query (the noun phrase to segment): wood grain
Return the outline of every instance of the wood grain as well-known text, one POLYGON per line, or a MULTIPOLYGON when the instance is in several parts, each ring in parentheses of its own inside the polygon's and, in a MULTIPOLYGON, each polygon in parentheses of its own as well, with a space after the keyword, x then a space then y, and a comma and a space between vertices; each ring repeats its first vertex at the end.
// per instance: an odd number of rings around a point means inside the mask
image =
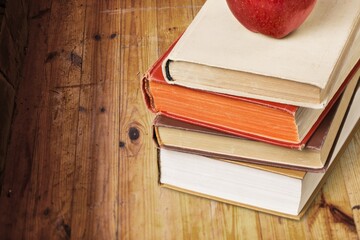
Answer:
POLYGON ((119 159, 118 155, 119 123, 119 78, 120 54, 118 32, 120 21, 119 15, 107 15, 102 11, 121 8, 118 1, 101 1, 93 0, 86 3, 84 38, 84 47, 79 105, 79 114, 76 153, 76 180, 74 184, 73 211, 80 213, 73 215, 72 229, 78 229, 73 235, 75 239, 81 238, 86 239, 111 239, 118 236, 118 193, 117 189, 118 181, 118 169, 119 159))
POLYGON ((4 183, 0 198, 0 225, 1 239, 261 239, 357 239, 360 235, 360 180, 357 176, 360 169, 360 130, 355 135, 334 171, 302 220, 294 221, 161 188, 158 184, 157 152, 152 139, 152 121, 154 117, 145 107, 140 88, 140 80, 150 66, 185 29, 199 10, 205 0, 149 0, 139 1, 95 0, 53 1, 37 0, 30 3, 29 10, 29 46, 25 61, 25 72, 18 91, 4 175, 4 183))
MULTIPOLYGON (((48 104, 46 96, 48 92, 46 79, 44 75, 45 69, 44 61, 46 57, 47 49, 46 41, 48 34, 47 29, 49 21, 49 13, 44 18, 32 19, 29 24, 29 30, 35 34, 29 34, 29 49, 26 61, 25 59, 24 79, 21 83, 16 98, 16 105, 11 132, 11 137, 8 149, 6 165, 5 164, 4 182, 1 194, 0 203, 0 218, 2 237, 5 239, 21 239, 39 236, 37 230, 34 231, 32 224, 38 221, 42 216, 37 214, 34 210, 34 206, 29 203, 35 197, 38 201, 44 193, 48 193, 48 179, 42 179, 37 176, 39 170, 45 172, 52 170, 57 171, 49 162, 45 163, 38 160, 35 156, 39 152, 38 148, 43 147, 39 141, 40 132, 48 134, 47 129, 51 126, 44 126, 40 125, 40 116, 48 104)), ((50 3, 46 1, 42 2, 33 3, 29 13, 32 17, 42 9, 49 8, 50 3)), ((43 230, 47 227, 42 226, 43 230)))
POLYGON ((0 25, 1 27, 2 23, 5 13, 5 3, 4 1, 0 1, 0 25))
POLYGON ((23 6, 23 0, 15 0, 10 2, 0 1, 0 86, 0 165, 0 189, 2 184, 4 165, 7 152, 7 146, 9 138, 15 99, 15 94, 19 83, 23 76, 23 64, 25 53, 25 47, 27 43, 27 11, 27 7, 23 6))
POLYGON ((18 81, 20 68, 18 68, 18 63, 21 62, 20 57, 20 53, 16 47, 16 45, 13 40, 11 36, 10 27, 5 17, 1 30, 0 39, 0 72, 9 83, 15 88, 16 84, 18 81))
POLYGON ((158 218, 156 210, 159 204, 155 199, 154 193, 158 193, 156 186, 156 178, 154 178, 156 171, 156 166, 152 161, 155 151, 149 140, 151 130, 150 123, 151 119, 142 103, 142 94, 139 88, 140 80, 148 64, 156 59, 153 55, 157 53, 157 30, 155 25, 156 21, 156 1, 124 1, 121 5, 121 12, 115 14, 121 18, 120 38, 122 38, 120 42, 121 51, 120 82, 120 141, 123 143, 120 148, 119 157, 119 184, 118 188, 120 201, 119 210, 119 221, 122 226, 119 230, 119 235, 121 239, 154 239, 159 238, 158 232, 154 231, 152 226, 164 223, 158 218), (138 19, 143 19, 146 21, 138 21, 138 19), (147 55, 147 53, 152 53, 152 55, 147 55), (139 169, 146 169, 145 171, 139 169))
POLYGON ((347 191, 348 197, 349 195, 350 206, 352 210, 355 224, 357 231, 358 236, 360 236, 360 192, 359 194, 360 186, 360 182, 358 176, 359 171, 360 173, 360 136, 359 132, 353 137, 352 141, 349 145, 346 152, 343 155, 343 161, 341 161, 341 170, 343 174, 343 178, 345 183, 345 187, 347 191))
MULTIPOLYGON (((15 91, 5 78, 4 76, 0 74, 0 177, 4 176, 3 175, 5 160, 6 158, 7 146, 10 133, 11 121, 13 112, 15 97, 15 91)), ((3 181, 0 179, 0 183, 3 181)))
POLYGON ((28 12, 28 0, 14 0, 10 1, 6 1, 6 5, 5 19, 4 21, 7 26, 9 30, 9 35, 11 43, 10 47, 13 47, 15 51, 13 53, 11 49, 9 49, 10 56, 8 56, 11 61, 12 59, 11 65, 16 71, 11 74, 17 74, 12 76, 9 73, 9 77, 8 75, 11 84, 17 89, 19 83, 23 78, 23 63, 26 52, 26 48, 28 37, 28 12))

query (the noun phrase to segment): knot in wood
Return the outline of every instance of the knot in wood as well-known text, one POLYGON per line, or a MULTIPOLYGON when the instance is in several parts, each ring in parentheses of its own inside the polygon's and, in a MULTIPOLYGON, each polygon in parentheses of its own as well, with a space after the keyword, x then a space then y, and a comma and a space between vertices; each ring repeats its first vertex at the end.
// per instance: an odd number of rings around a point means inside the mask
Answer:
POLYGON ((130 139, 134 141, 136 140, 140 137, 140 133, 138 129, 135 127, 131 127, 129 130, 128 134, 130 139))

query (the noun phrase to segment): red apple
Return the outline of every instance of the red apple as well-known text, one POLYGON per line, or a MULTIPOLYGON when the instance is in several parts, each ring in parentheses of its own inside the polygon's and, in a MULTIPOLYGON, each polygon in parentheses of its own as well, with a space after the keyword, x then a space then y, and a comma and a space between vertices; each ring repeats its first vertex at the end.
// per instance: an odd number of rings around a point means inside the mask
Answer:
POLYGON ((231 11, 241 24, 251 31, 261 33, 276 38, 283 38, 296 29, 302 24, 309 15, 314 7, 316 0, 226 0, 231 11))

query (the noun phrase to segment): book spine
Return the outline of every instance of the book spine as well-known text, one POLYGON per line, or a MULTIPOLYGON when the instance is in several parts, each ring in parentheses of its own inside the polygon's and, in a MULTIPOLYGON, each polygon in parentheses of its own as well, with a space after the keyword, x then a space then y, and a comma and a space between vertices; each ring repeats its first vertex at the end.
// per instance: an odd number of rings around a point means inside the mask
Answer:
POLYGON ((180 35, 178 39, 171 44, 170 46, 162 56, 152 65, 144 76, 141 83, 143 97, 148 108, 150 110, 155 113, 159 112, 158 111, 155 106, 154 99, 151 92, 149 86, 149 82, 157 79, 161 76, 158 76, 157 69, 161 69, 161 65, 164 60, 168 55, 170 51, 171 51, 178 41, 180 39, 181 35, 180 35))
POLYGON ((141 88, 143 96, 144 101, 148 109, 154 113, 156 113, 158 112, 156 108, 154 103, 154 99, 149 88, 149 73, 147 73, 143 78, 141 81, 141 88))

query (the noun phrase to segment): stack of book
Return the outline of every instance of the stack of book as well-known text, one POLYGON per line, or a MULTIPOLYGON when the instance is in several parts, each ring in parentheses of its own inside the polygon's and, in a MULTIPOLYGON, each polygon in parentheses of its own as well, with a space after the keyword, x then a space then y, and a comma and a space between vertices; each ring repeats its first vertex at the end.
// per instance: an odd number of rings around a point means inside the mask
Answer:
POLYGON ((275 39, 251 32, 239 24, 228 8, 226 1, 208 0, 186 30, 161 58, 149 70, 141 83, 147 107, 157 115, 154 121, 154 138, 159 148, 159 181, 162 186, 184 192, 295 219, 302 216, 332 168, 352 134, 359 125, 360 107, 360 94, 358 83, 360 72, 360 1, 319 0, 307 21, 295 32, 283 39, 275 39))

